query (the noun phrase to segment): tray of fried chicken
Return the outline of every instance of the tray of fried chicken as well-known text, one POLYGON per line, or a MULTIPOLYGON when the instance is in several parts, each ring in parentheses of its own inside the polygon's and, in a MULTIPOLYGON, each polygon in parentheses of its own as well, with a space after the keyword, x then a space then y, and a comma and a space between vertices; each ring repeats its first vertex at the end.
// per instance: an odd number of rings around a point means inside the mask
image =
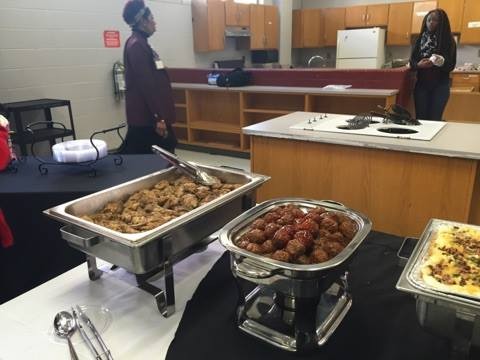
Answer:
POLYGON ((316 269, 335 266, 342 262, 351 255, 367 235, 371 228, 371 221, 360 213, 346 207, 338 202, 292 198, 271 200, 258 205, 235 219, 224 227, 219 240, 228 250, 257 260, 286 268, 316 269))

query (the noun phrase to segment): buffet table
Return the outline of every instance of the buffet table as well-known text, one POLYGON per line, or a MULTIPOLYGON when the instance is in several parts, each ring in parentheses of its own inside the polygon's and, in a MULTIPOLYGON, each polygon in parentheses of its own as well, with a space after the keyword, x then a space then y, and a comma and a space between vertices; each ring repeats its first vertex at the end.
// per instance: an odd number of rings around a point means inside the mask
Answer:
MULTIPOLYGON (((130 275, 122 270, 108 271, 109 265, 105 263, 100 267, 108 272, 99 281, 89 282, 84 264, 0 306, 0 327, 9 330, 0 337, 0 358, 5 359, 29 359, 33 358, 64 359, 68 353, 67 345, 53 336, 52 322, 55 314, 75 304, 107 307, 113 319, 102 335, 116 360, 127 359, 212 359, 298 359, 298 355, 276 349, 240 332, 234 322, 237 297, 236 286, 230 271, 228 255, 217 241, 204 252, 192 256, 174 266, 177 306, 176 313, 169 318, 161 317, 151 296, 131 284, 130 275)), ((413 297, 395 290, 395 284, 401 272, 396 253, 401 243, 401 238, 381 233, 372 232, 358 249, 350 266, 350 281, 353 305, 346 317, 324 347, 302 358, 343 359, 355 358, 370 359, 448 359, 450 349, 447 342, 424 331, 418 324, 415 314, 415 302, 413 297)), ((75 333, 73 340, 81 359, 93 358, 75 333)))
POLYGON ((318 199, 333 199, 364 213, 372 220, 374 229, 402 236, 419 236, 429 218, 439 218, 480 225, 480 144, 478 140, 480 125, 447 122, 442 130, 430 141, 362 135, 319 131, 296 130, 289 128, 319 113, 297 112, 243 128, 243 133, 252 137, 252 171, 271 176, 271 180, 258 191, 257 197, 258 201, 287 196, 294 196, 318 199))
POLYGON ((98 175, 90 177, 88 169, 65 165, 49 166, 47 175, 41 175, 38 169, 39 162, 29 156, 17 164, 18 172, 0 172, 0 206, 12 230, 14 238, 14 245, 6 249, 0 248, 0 303, 18 295, 85 261, 85 255, 70 248, 60 236, 60 224, 46 217, 41 211, 77 198, 166 168, 167 162, 157 155, 123 155, 123 163, 119 166, 115 165, 112 157, 106 157, 94 165, 98 175))

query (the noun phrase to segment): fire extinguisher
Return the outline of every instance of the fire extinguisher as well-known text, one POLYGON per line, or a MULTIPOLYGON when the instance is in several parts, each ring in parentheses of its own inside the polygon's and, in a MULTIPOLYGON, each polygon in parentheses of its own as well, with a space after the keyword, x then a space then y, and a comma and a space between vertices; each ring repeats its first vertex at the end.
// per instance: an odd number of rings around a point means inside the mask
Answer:
POLYGON ((120 62, 118 61, 114 63, 113 68, 113 74, 114 92, 116 100, 118 100, 122 99, 126 91, 125 78, 125 66, 120 62))

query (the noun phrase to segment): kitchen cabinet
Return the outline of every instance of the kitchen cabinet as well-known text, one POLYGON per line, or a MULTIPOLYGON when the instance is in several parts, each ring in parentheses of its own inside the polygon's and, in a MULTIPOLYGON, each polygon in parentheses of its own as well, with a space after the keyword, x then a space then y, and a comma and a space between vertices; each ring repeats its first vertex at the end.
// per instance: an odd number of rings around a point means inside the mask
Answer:
POLYGON ((236 3, 232 0, 225 3, 225 14, 226 26, 231 26, 250 27, 250 9, 248 4, 242 4, 236 3))
POLYGON ((225 30, 225 2, 218 0, 192 0, 191 3, 193 31, 194 49, 197 52, 216 51, 223 50, 225 45, 225 38, 224 34, 225 30))
POLYGON ((302 48, 303 46, 303 31, 302 10, 292 10, 292 48, 302 48))
POLYGON ((305 9, 302 11, 303 31, 303 48, 316 48, 324 46, 324 21, 321 9, 305 9))
POLYGON ((387 4, 377 4, 379 5, 359 6, 347 7, 345 14, 345 27, 350 28, 361 27, 384 26, 388 25, 389 5, 387 4))
POLYGON ((449 18, 451 29, 452 32, 459 33, 461 30, 462 20, 464 5, 464 0, 438 0, 438 8, 445 10, 449 18))
POLYGON ((476 0, 465 0, 464 5, 463 19, 462 24, 460 40, 460 44, 480 44, 480 1, 476 0))
POLYGON ((437 1, 422 1, 420 2, 415 2, 413 6, 412 18, 411 27, 411 34, 419 34, 421 30, 422 23, 424 18, 429 11, 437 8, 437 1))
POLYGON ((277 7, 272 5, 250 5, 250 29, 251 33, 250 42, 250 49, 254 50, 259 49, 278 49, 279 45, 279 16, 277 7))
POLYGON ((413 2, 407 3, 393 3, 389 5, 389 12, 387 32, 387 45, 410 45, 411 25, 412 20, 413 2))
POLYGON ((457 73, 452 73, 451 75, 452 81, 451 88, 473 87, 473 91, 477 91, 478 93, 480 86, 480 76, 479 74, 457 73))
POLYGON ((329 8, 325 9, 322 9, 322 11, 324 22, 324 46, 337 46, 337 31, 345 29, 345 15, 346 11, 345 8, 329 8))

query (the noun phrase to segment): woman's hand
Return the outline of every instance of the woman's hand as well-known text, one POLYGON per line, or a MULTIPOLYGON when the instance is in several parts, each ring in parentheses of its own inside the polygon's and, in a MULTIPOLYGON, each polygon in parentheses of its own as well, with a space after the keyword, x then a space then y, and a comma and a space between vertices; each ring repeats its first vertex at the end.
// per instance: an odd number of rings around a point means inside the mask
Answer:
POLYGON ((167 137, 168 134, 166 124, 164 120, 161 120, 156 123, 156 128, 155 130, 159 136, 163 137, 167 137))
POLYGON ((431 68, 433 65, 432 61, 428 58, 422 58, 417 64, 417 68, 423 69, 427 68, 431 68))

